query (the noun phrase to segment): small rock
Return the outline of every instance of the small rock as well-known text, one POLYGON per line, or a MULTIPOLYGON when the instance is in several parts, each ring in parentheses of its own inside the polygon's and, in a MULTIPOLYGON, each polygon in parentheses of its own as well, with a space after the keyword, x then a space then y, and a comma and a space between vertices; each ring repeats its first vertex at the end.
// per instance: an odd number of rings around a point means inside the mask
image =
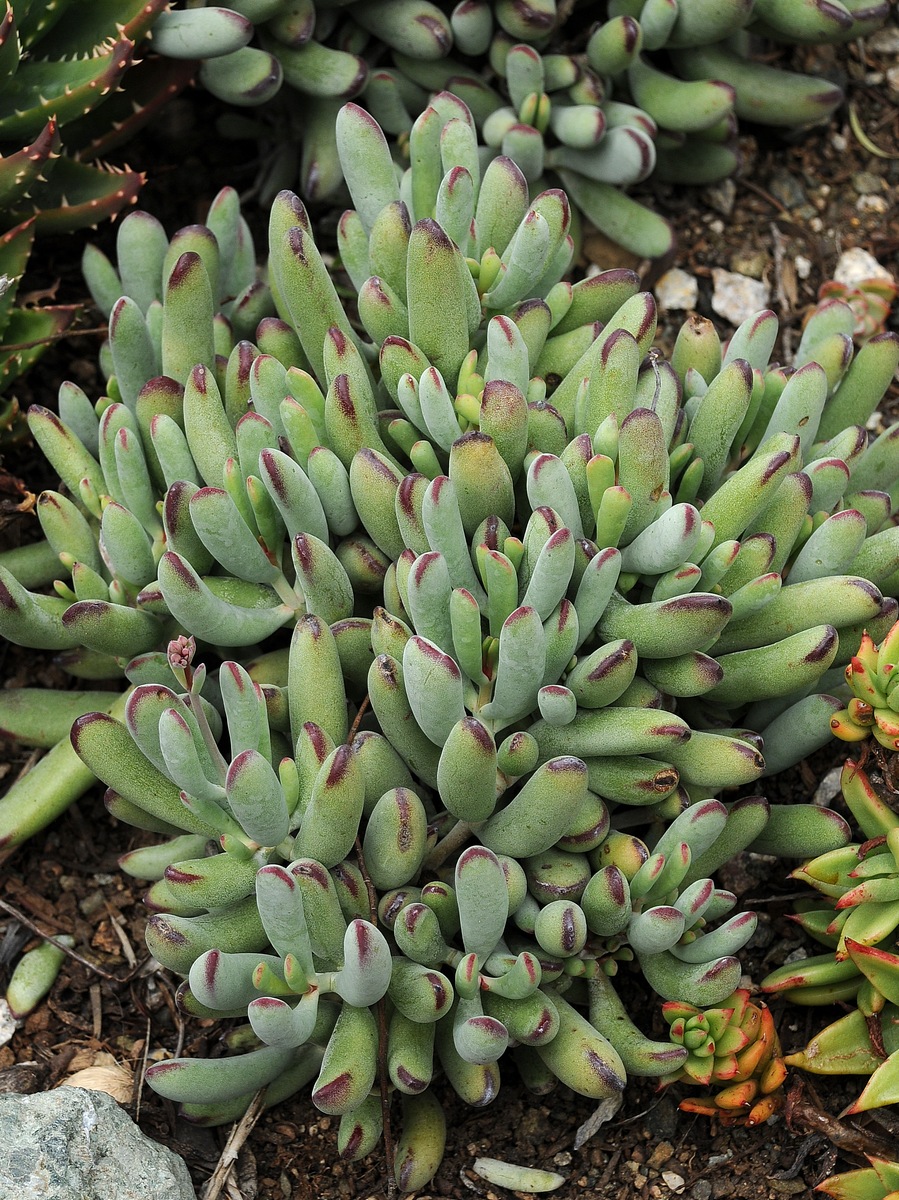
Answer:
POLYGON ((789 965, 793 963, 802 961, 809 956, 806 947, 798 947, 784 956, 783 965, 789 965))
POLYGON ((0 1096, 0 1145, 4 1146, 0 1169, 0 1194, 27 1200, 195 1200, 195 1194, 185 1163, 174 1153, 146 1137, 116 1102, 106 1094, 67 1087, 35 1095, 9 1094, 0 1096))
POLYGON ((881 29, 866 39, 866 46, 872 53, 886 55, 899 55, 899 29, 894 27, 881 29))
POLYGON ((693 1186, 690 1193, 691 1200, 711 1200, 712 1192, 712 1184, 706 1179, 699 1179, 693 1186))
POLYGON ((887 200, 884 196, 877 194, 859 195, 856 204, 856 210, 860 212, 883 214, 887 212, 889 208, 889 204, 887 200))
POLYGON ((861 171, 853 174, 851 182, 854 190, 859 194, 865 194, 876 193, 882 191, 885 185, 880 176, 868 171, 861 171))
POLYGON ((730 216, 733 210, 737 193, 736 185, 733 179, 728 178, 714 185, 705 188, 703 194, 704 198, 711 208, 726 217, 730 216))
POLYGON ((813 265, 810 259, 802 255, 796 255, 794 262, 796 273, 799 279, 804 280, 809 278, 813 265))
POLYGON ((763 279, 771 259, 763 249, 755 252, 741 252, 732 257, 729 265, 732 272, 758 280, 763 279))
POLYGON ((674 1148, 673 1144, 667 1141, 662 1141, 654 1148, 647 1161, 647 1164, 650 1168, 659 1169, 670 1159, 674 1152, 674 1148))
POLYGON ((841 783, 842 767, 835 767, 828 772, 821 781, 813 796, 813 804, 820 806, 826 806, 841 792, 841 783))
POLYGON ((893 276, 890 271, 881 265, 875 257, 861 247, 854 247, 842 253, 837 263, 833 277, 836 282, 849 286, 856 286, 862 281, 874 278, 892 280, 893 276))
POLYGON ((833 147, 839 153, 845 152, 848 146, 848 140, 846 136, 839 132, 835 132, 831 134, 830 140, 833 147))
POLYGON ((888 91, 895 96, 899 94, 899 65, 889 69, 886 73, 886 80, 888 91))
POLYGON ((767 306, 771 290, 766 283, 716 267, 712 272, 714 287, 711 303, 713 311, 737 327, 744 320, 767 306))
POLYGON ((18 1027, 18 1023, 13 1015, 7 1002, 4 998, 0 998, 0 1046, 4 1045, 11 1040, 18 1027))
POLYGON ((662 1177, 663 1181, 672 1193, 678 1195, 683 1192, 685 1185, 685 1181, 683 1177, 674 1172, 667 1171, 662 1173, 662 1177))
POLYGON ((777 170, 768 183, 768 191, 788 209, 794 208, 806 202, 806 194, 802 186, 795 176, 785 170, 777 170))
POLYGON ((696 307, 698 296, 698 281, 694 276, 679 268, 672 268, 661 276, 656 285, 656 297, 661 310, 690 310, 696 307))

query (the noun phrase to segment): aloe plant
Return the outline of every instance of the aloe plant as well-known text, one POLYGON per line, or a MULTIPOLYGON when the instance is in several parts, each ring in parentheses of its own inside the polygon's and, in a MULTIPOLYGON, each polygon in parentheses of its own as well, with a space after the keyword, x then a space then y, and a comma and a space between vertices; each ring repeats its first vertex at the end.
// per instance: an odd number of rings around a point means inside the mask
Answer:
MULTIPOLYGON (((5 0, 0 17, 0 235, 0 334, 0 388, 5 388, 37 359, 48 342, 68 328, 77 310, 71 305, 18 308, 13 302, 37 234, 89 228, 134 204, 144 180, 140 171, 109 166, 104 157, 127 142, 171 97, 186 86, 197 72, 196 47, 185 43, 178 30, 185 15, 171 10, 166 0, 113 0, 105 4, 77 5, 71 0, 56 0, 52 6, 31 4, 26 0, 5 0)), ((202 58, 231 53, 252 37, 252 25, 236 12, 216 9, 202 15, 202 58)), ((6 401, 0 424, 19 427, 16 400, 6 401)))

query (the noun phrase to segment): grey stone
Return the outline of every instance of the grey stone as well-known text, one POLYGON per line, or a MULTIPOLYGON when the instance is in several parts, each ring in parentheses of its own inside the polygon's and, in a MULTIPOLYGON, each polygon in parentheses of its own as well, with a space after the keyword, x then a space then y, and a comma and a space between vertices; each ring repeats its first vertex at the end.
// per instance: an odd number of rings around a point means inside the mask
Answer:
POLYGON ((25 1200, 197 1200, 185 1163, 171 1151, 147 1138, 114 1099, 105 1093, 62 1086, 52 1091, 33 1095, 9 1094, 0 1096, 0 1195, 25 1200))
POLYGON ((874 194, 884 189, 885 183, 881 177, 869 171, 861 171, 853 174, 851 180, 853 189, 859 194, 874 194))
POLYGON ((806 192, 798 179, 787 170, 777 170, 769 181, 768 187, 771 194, 789 209, 795 208, 807 202, 806 192))
POLYGON ((731 179, 726 179, 717 184, 709 186, 703 190, 703 195, 705 200, 714 210, 726 217, 730 216, 733 210, 737 193, 736 183, 731 179))

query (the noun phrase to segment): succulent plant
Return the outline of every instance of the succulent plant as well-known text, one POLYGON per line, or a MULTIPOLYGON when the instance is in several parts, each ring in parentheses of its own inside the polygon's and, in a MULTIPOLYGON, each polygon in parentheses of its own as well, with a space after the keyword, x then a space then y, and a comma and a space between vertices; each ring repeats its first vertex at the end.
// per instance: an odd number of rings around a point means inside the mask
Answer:
MULTIPOLYGON (((565 194, 551 189, 530 201, 525 180, 508 158, 496 159, 481 175, 472 118, 448 93, 426 112, 430 138, 400 186, 381 130, 359 107, 347 106, 338 122, 347 171, 360 207, 345 214, 337 231, 342 258, 359 293, 359 315, 371 343, 359 341, 314 246, 303 206, 285 194, 272 210, 271 291, 257 279, 251 242, 230 191, 215 200, 206 227, 189 227, 168 243, 154 219, 136 212, 120 226, 120 274, 95 250, 85 256, 88 281, 110 320, 108 396, 94 409, 78 387, 63 385, 58 417, 33 408, 31 429, 73 496, 44 492, 38 508, 49 542, 73 577, 48 598, 26 589, 7 567, 2 632, 16 642, 61 650, 72 672, 93 678, 120 672, 131 657, 164 646, 174 622, 217 646, 253 645, 311 606, 333 622, 353 613, 353 592, 382 597, 409 632, 451 650, 450 608, 439 630, 417 602, 430 586, 455 599, 453 620, 472 635, 484 617, 501 678, 508 659, 513 706, 541 709, 548 744, 568 745, 585 718, 575 713, 625 693, 642 658, 636 702, 654 705, 667 693, 699 728, 760 726, 771 771, 820 744, 820 714, 836 707, 829 698, 803 697, 836 658, 836 628, 889 623, 897 561, 890 495, 871 488, 892 482, 892 431, 869 447, 863 428, 896 365, 896 337, 875 337, 852 359, 846 305, 825 303, 807 327, 794 374, 765 368, 776 333, 774 314, 761 314, 735 334, 725 355, 710 323, 692 319, 680 333, 671 366, 650 354, 656 311, 628 272, 606 272, 574 286, 559 282, 571 254, 565 194), (532 636, 504 623, 521 606, 532 626, 565 616, 537 662, 532 636), (563 650, 584 645, 595 627, 600 637, 592 661, 560 686, 563 650), (512 683, 517 644, 528 646, 530 683, 512 683), (482 530, 489 551, 460 552, 488 516, 502 519, 482 530), (619 654, 614 687, 599 684, 601 662, 619 654), (518 496, 528 497, 519 532, 509 531, 518 496), (412 562, 424 554, 432 572, 409 581, 412 562), (567 588, 581 627, 562 605, 567 588)), ((687 747, 666 750, 667 781, 638 777, 660 803, 683 782, 701 797, 716 754, 731 763, 715 787, 756 778, 761 760, 739 736, 702 731, 687 747)), ((509 705, 504 685, 475 704, 509 705)), ((44 547, 36 551, 45 580, 55 568, 44 547)))
POLYGON ((762 980, 762 991, 782 994, 799 1004, 822 1005, 837 1001, 852 1002, 858 1007, 814 1037, 804 1050, 787 1058, 787 1063, 815 1072, 871 1075, 861 1095, 849 1111, 858 1112, 899 1100, 899 956, 895 952, 899 913, 899 815, 896 811, 892 758, 899 744, 890 734, 892 713, 887 695, 896 666, 899 623, 891 628, 878 646, 866 631, 844 675, 853 698, 831 721, 832 732, 844 741, 859 741, 866 752, 871 746, 884 777, 879 786, 861 763, 847 760, 840 775, 843 799, 865 839, 811 859, 792 872, 792 877, 815 888, 821 899, 802 904, 792 919, 829 951, 781 967, 762 980))
POLYGON ((781 1086, 787 1074, 771 1010, 765 1004, 752 1002, 749 990, 740 987, 713 1009, 704 1009, 682 1001, 670 1001, 662 1006, 663 1018, 668 1022, 671 1040, 689 1051, 686 1060, 676 1073, 663 1077, 664 1085, 684 1081, 708 1087, 718 1084, 717 1089, 704 1096, 684 1098, 679 1105, 680 1110, 716 1117, 725 1124, 757 1125, 764 1122, 782 1107, 785 1099, 781 1086))
POLYGON ((899 286, 894 280, 881 277, 874 277, 858 281, 855 285, 832 280, 826 281, 819 289, 819 299, 837 298, 847 302, 856 315, 855 340, 860 344, 872 336, 884 331, 893 304, 899 291, 899 286))
POLYGON ((871 737, 876 745, 891 751, 899 750, 899 727, 896 723, 891 697, 895 684, 894 675, 899 661, 899 623, 891 629, 878 648, 867 631, 863 635, 857 654, 853 656, 846 670, 845 677, 851 696, 846 707, 831 718, 831 729, 835 736, 847 742, 866 742, 871 737))
MULTIPOLYGON (((245 108, 271 101, 283 84, 302 94, 303 124, 296 121, 295 104, 266 105, 277 132, 245 116, 222 122, 237 133, 275 142, 265 188, 296 185, 309 200, 332 196, 342 181, 333 119, 344 100, 358 99, 397 142, 397 157, 404 157, 419 118, 436 92, 451 91, 469 104, 486 145, 513 158, 537 189, 561 182, 574 202, 599 228, 640 255, 660 255, 670 249, 672 234, 667 223, 620 190, 653 174, 676 182, 707 183, 730 174, 737 165, 737 119, 796 128, 826 118, 842 100, 840 88, 814 77, 777 69, 753 54, 757 36, 787 43, 818 44, 861 37, 877 29, 888 13, 888 3, 817 5, 750 0, 680 6, 655 0, 613 0, 597 9, 594 24, 551 0, 525 6, 469 0, 454 6, 423 0, 368 0, 337 8, 285 0, 235 0, 233 7, 255 24, 255 43, 204 64, 199 78, 217 97, 245 108)), ((197 57, 205 56, 200 34, 206 14, 201 8, 182 14, 185 40, 192 37, 197 57)))
MULTIPOLYGON (((381 383, 373 401, 367 363, 310 237, 303 207, 283 196, 273 208, 274 249, 270 271, 281 313, 297 316, 297 332, 273 313, 272 294, 256 277, 254 251, 231 191, 214 201, 206 227, 184 229, 169 245, 157 221, 137 212, 122 222, 119 239, 119 272, 91 247, 84 266, 97 301, 111 317, 108 396, 94 409, 78 387, 62 386, 59 417, 36 407, 30 427, 73 496, 44 492, 38 508, 51 548, 73 576, 49 598, 25 589, 55 574, 54 554, 16 555, 4 570, 3 634, 19 643, 61 650, 71 672, 90 679, 119 673, 132 656, 164 646, 172 620, 216 645, 255 644, 292 619, 306 603, 294 583, 314 568, 286 539, 302 532, 337 547, 339 569, 322 551, 314 569, 333 582, 328 616, 349 615, 352 590, 377 594, 386 580, 394 610, 409 616, 396 589, 414 555, 445 544, 447 533, 415 534, 410 547, 378 497, 393 505, 407 462, 418 468, 403 485, 414 515, 464 429, 443 494, 461 493, 471 525, 472 464, 485 449, 499 472, 492 505, 508 511, 510 479, 519 476, 535 512, 532 536, 489 559, 494 599, 486 611, 493 639, 510 613, 495 597, 527 590, 544 539, 576 581, 588 568, 572 534, 593 533, 602 552, 587 574, 605 637, 626 642, 622 678, 645 658, 644 702, 656 704, 660 688, 695 708, 701 725, 735 724, 729 708, 698 707, 694 696, 752 698, 745 682, 769 656, 768 630, 788 635, 797 666, 779 680, 786 696, 820 676, 837 647, 831 627, 804 620, 885 621, 896 605, 859 577, 812 578, 776 597, 783 566, 814 523, 804 510, 839 504, 851 468, 836 456, 810 462, 810 473, 791 474, 803 439, 784 433, 763 464, 776 464, 758 486, 758 458, 731 471, 791 406, 828 401, 821 428, 867 484, 889 473, 890 433, 867 450, 864 432, 843 422, 868 419, 897 357, 893 335, 873 339, 848 365, 847 307, 826 304, 808 327, 795 379, 763 369, 777 330, 773 314, 762 314, 733 338, 726 363, 712 325, 694 320, 681 331, 672 366, 642 357, 651 344, 655 309, 628 272, 607 272, 574 286, 558 282, 570 254, 567 202, 556 190, 529 201, 525 180, 508 159, 495 160, 480 177, 471 117, 460 101, 446 94, 428 113, 430 144, 399 188, 381 131, 358 107, 348 106, 339 123, 350 178, 361 207, 345 214, 337 231, 343 259, 359 291, 359 312, 379 352, 381 383), (742 516, 758 513, 787 476, 780 551, 759 521, 734 572, 742 516), (472 331, 433 309, 434 278, 444 301, 470 306, 472 331), (633 399, 623 402, 599 381, 591 391, 577 384, 587 376, 624 382, 633 399), (660 645, 657 616, 662 613, 684 631, 677 645, 660 645), (716 509, 722 538, 697 518, 697 491, 716 509), (565 510, 564 533, 544 522, 544 499, 565 510), (716 431, 721 405, 743 414, 722 437, 716 431), (462 159, 441 179, 440 139, 462 159), (437 213, 464 245, 464 254, 431 215, 411 227, 411 215, 437 213), (713 639, 728 655, 717 665, 698 648, 713 639), (749 609, 771 599, 761 637, 749 609), (806 361, 818 336, 831 370, 806 361), (687 389, 690 432, 677 400, 680 375, 687 389), (636 449, 647 436, 655 449, 650 461, 636 449), (665 485, 671 478, 680 493, 672 510, 665 485), (708 494, 727 472, 727 486, 708 494)), ((889 586, 895 570, 894 530, 886 527, 888 496, 866 490, 854 509, 816 530, 791 567, 790 579, 826 569, 809 552, 851 524, 839 563, 889 586), (857 548, 862 522, 873 535, 857 548)), ((767 732, 769 767, 814 745, 822 700, 805 698, 796 714, 775 722, 790 702, 770 699, 766 674, 765 701, 748 712, 767 732)), ((727 782, 745 781, 757 772, 755 752, 703 733, 684 762, 667 768, 703 792, 701 746, 719 747, 733 759, 727 782)), ((454 557, 473 601, 486 599, 477 556, 465 564, 454 557)), ((541 702, 572 713, 570 695, 543 689, 541 702)), ((555 560, 546 552, 537 581, 555 560)), ((794 417, 809 441, 805 413, 794 417)))
POLYGON ((830 1177, 817 1185, 816 1190, 833 1197, 837 1200, 892 1200, 899 1192, 899 1163, 891 1160, 868 1156, 870 1166, 830 1177))
MULTIPOLYGON (((345 107, 336 128, 355 208, 340 218, 337 246, 357 294, 358 325, 349 320, 297 197, 283 192, 272 206, 266 286, 232 192, 218 196, 204 225, 166 237, 145 213, 122 222, 117 269, 94 250, 84 260, 90 288, 110 316, 107 395, 95 406, 64 384, 58 417, 32 409, 31 428, 70 493, 45 493, 39 509, 48 540, 71 579, 46 598, 0 566, 0 628, 12 640, 59 650, 81 676, 124 672, 134 687, 116 713, 93 712, 76 720, 72 739, 81 761, 107 784, 111 813, 172 840, 129 856, 125 868, 151 881, 149 945, 161 963, 187 978, 179 993, 186 1012, 248 1017, 225 1059, 165 1061, 151 1082, 199 1121, 227 1121, 264 1084, 271 1103, 313 1078, 315 1103, 341 1117, 340 1151, 356 1158, 380 1137, 381 1103, 371 1092, 381 1061, 407 1112, 395 1170, 407 1190, 429 1179, 441 1156, 443 1113, 428 1086, 437 1062, 461 1096, 479 1105, 496 1095, 499 1058, 511 1044, 521 1074, 539 1092, 559 1080, 598 1098, 621 1089, 627 1070, 664 1074, 685 1058, 683 1045, 648 1041, 616 1013, 606 980, 630 958, 664 999, 718 1006, 739 984, 738 952, 755 925, 711 879, 718 866, 745 846, 801 857, 843 846, 849 826, 831 810, 748 797, 726 805, 713 796, 790 763, 824 741, 838 699, 813 692, 862 623, 885 634, 899 606, 880 591, 895 579, 893 431, 869 445, 864 426, 893 374, 898 340, 885 334, 852 357, 848 306, 831 302, 810 321, 793 373, 767 366, 778 327, 771 312, 752 318, 723 349, 710 323, 691 319, 666 364, 652 348, 656 307, 629 271, 562 283, 572 255, 569 201, 558 188, 531 197, 524 174, 505 156, 481 168, 473 117, 457 97, 443 93, 427 111, 409 172, 399 180, 384 133, 361 107, 345 107), (195 665, 197 639, 226 660, 216 673, 195 665)), ((20 792, 0 812, 6 844, 23 836, 20 792)))
POLYGON ((359 639, 360 618, 329 625, 310 612, 294 626, 285 686, 256 684, 240 665, 227 661, 218 672, 219 711, 201 699, 207 673, 193 665, 194 644, 183 637, 168 647, 169 680, 185 692, 160 682, 137 685, 126 704, 126 728, 104 713, 85 715, 75 725, 72 742, 86 763, 108 783, 107 805, 120 819, 174 835, 174 840, 125 855, 125 870, 151 880, 148 944, 157 961, 186 977, 178 998, 185 1012, 205 1016, 248 1016, 254 1050, 220 1061, 174 1059, 152 1067, 147 1078, 159 1093, 183 1103, 186 1116, 209 1124, 229 1120, 266 1083, 273 1101, 315 1077, 313 1100, 321 1110, 342 1117, 338 1144, 347 1159, 369 1153, 380 1135, 381 1100, 371 1094, 380 1062, 409 1109, 396 1170, 405 1191, 422 1185, 440 1162, 433 1148, 442 1119, 426 1091, 439 1063, 460 1097, 477 1106, 492 1101, 500 1084, 497 1062, 509 1046, 525 1079, 542 1091, 558 1080, 597 1099, 622 1089, 629 1063, 643 1074, 663 1073, 684 1056, 679 1045, 651 1048, 630 1029, 604 1030, 614 992, 589 997, 591 1021, 579 1012, 579 982, 594 986, 625 944, 635 952, 650 983, 668 997, 688 991, 714 1002, 729 992, 740 971, 733 954, 753 931, 755 919, 744 913, 705 933, 736 901, 706 878, 682 887, 685 867, 725 835, 729 812, 716 800, 692 806, 675 819, 650 852, 639 838, 610 831, 606 804, 587 788, 587 766, 573 756, 554 756, 535 768, 536 749, 521 732, 497 749, 485 725, 463 718, 445 740, 433 780, 416 736, 398 741, 375 698, 374 680, 388 665, 359 639), (368 662, 369 692, 380 728, 367 727, 363 711, 348 731, 347 688, 368 662), (519 784, 511 803, 496 809, 498 791, 519 784), (631 919, 629 912, 643 893, 656 903, 631 919), (223 852, 204 857, 208 838, 217 839, 223 852), (348 649, 362 658, 347 670, 348 649), (227 730, 228 755, 218 748, 227 730))
POLYGON ((817 888, 830 901, 824 908, 817 903, 804 906, 794 919, 818 941, 831 948, 827 954, 814 955, 778 969, 762 981, 762 991, 783 994, 795 1003, 821 1006, 844 1000, 858 1007, 814 1036, 804 1050, 787 1057, 787 1063, 817 1073, 863 1074, 871 1076, 858 1099, 848 1111, 860 1112, 899 1101, 899 954, 895 953, 899 908, 899 817, 883 802, 860 767, 848 762, 844 772, 844 795, 856 816, 864 805, 877 820, 858 820, 864 829, 889 827, 887 832, 873 835, 864 843, 845 846, 846 860, 841 866, 834 851, 803 865, 792 876, 817 888))

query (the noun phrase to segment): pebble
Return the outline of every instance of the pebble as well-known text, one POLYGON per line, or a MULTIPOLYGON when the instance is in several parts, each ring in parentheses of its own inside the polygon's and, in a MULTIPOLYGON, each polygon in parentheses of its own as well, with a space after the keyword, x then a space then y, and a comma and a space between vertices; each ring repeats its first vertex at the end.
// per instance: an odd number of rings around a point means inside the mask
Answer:
POLYGON ((647 1166, 654 1169, 659 1169, 671 1158, 674 1152, 674 1147, 672 1143, 668 1141, 661 1141, 653 1150, 647 1161, 647 1166))
POLYGON ((711 208, 726 217, 730 216, 733 210, 737 193, 736 183, 731 179, 727 179, 704 189, 703 194, 704 198, 711 208))
POLYGON ((711 303, 713 311, 736 326, 750 316, 767 306, 770 295, 770 289, 767 283, 715 267, 712 272, 714 287, 711 303))
POLYGON ((899 95, 899 65, 889 69, 886 73, 887 90, 894 95, 899 95))
POLYGON ((866 48, 875 54, 892 55, 899 55, 899 28, 889 27, 880 30, 870 36, 866 41, 866 48))
POLYGON ((758 280, 763 279, 770 262, 768 254, 763 250, 753 252, 739 253, 733 256, 729 264, 731 271, 737 274, 746 276, 758 280))
POLYGON ((862 281, 874 278, 892 280, 894 276, 876 258, 862 247, 855 247, 845 251, 841 254, 836 266, 833 277, 836 282, 849 286, 856 286, 862 281))
POLYGON ((806 194, 802 186, 793 174, 785 170, 778 170, 772 177, 768 185, 768 191, 790 210, 806 202, 806 194))
POLYGON ((663 274, 657 282, 655 290, 658 303, 661 310, 690 310, 696 307, 698 296, 698 281, 694 276, 679 268, 673 268, 663 274))
POLYGON ((797 255, 794 260, 796 272, 799 279, 804 280, 809 278, 813 265, 810 259, 802 255, 797 255))
POLYGON ((881 195, 875 195, 860 195, 856 202, 856 209, 860 212, 868 212, 880 214, 887 213, 889 206, 888 201, 881 195))
POLYGON ((835 767, 828 772, 821 781, 813 797, 813 804, 820 806, 826 806, 841 792, 841 783, 842 767, 835 767))
POLYGON ((5 999, 0 998, 0 1046, 4 1045, 11 1040, 18 1027, 18 1023, 13 1016, 8 1004, 5 999))
POLYGON ((699 1179, 693 1186, 690 1193, 691 1200, 711 1200, 712 1192, 712 1185, 707 1179, 699 1179))
POLYGON ((854 190, 859 194, 879 193, 885 187, 885 181, 879 176, 867 171, 853 173, 851 182, 854 190))

